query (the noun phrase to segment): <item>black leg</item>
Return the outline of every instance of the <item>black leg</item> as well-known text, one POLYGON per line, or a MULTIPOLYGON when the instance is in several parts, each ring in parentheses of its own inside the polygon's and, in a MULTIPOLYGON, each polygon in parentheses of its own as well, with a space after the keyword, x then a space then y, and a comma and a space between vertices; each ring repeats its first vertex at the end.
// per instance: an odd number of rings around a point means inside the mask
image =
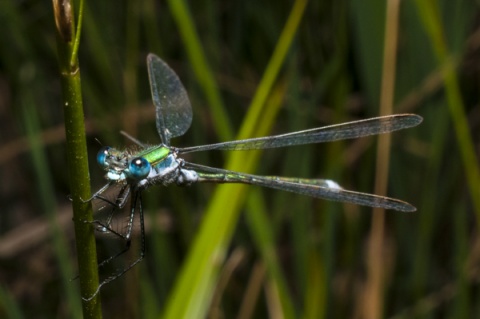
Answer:
MULTIPOLYGON (((109 232, 125 240, 125 236, 111 228, 111 222, 113 218, 114 214, 117 209, 122 209, 125 205, 129 197, 131 188, 130 185, 127 184, 122 186, 114 202, 104 197, 99 195, 100 189, 94 196, 95 198, 106 202, 112 206, 111 211, 106 221, 106 222, 99 220, 87 221, 83 221, 83 222, 92 224, 96 226, 96 230, 102 232, 109 232)), ((104 186, 101 190, 105 189, 109 188, 104 186)), ((110 184, 106 185, 109 186, 110 184)))
POLYGON ((82 199, 83 202, 89 202, 92 200, 98 198, 107 201, 107 200, 100 196, 100 195, 108 189, 113 183, 114 182, 110 182, 106 184, 91 196, 89 199, 85 200, 82 199))
POLYGON ((108 263, 128 251, 131 245, 131 236, 133 228, 134 217, 137 203, 138 202, 140 222, 141 234, 141 249, 139 258, 132 263, 121 271, 107 278, 102 282, 99 285, 97 289, 91 297, 85 298, 82 297, 83 300, 88 301, 92 300, 98 293, 103 286, 115 280, 123 275, 137 264, 144 258, 145 254, 145 236, 144 217, 141 196, 141 191, 135 190, 134 189, 132 199, 130 216, 126 234, 121 237, 126 241, 126 245, 124 249, 115 255, 106 259, 99 264, 99 268, 100 267, 108 263))
POLYGON ((130 194, 130 190, 131 190, 130 186, 128 184, 123 186, 119 192, 112 209, 107 221, 106 225, 110 228, 111 222, 113 218, 115 210, 118 209, 122 209, 125 205, 127 201, 130 194))

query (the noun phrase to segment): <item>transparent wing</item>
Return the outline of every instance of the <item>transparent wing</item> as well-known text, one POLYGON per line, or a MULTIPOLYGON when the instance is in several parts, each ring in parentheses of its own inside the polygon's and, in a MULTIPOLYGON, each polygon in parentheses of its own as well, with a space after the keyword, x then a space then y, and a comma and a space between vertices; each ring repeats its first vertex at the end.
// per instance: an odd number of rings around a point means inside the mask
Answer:
POLYGON ((197 151, 214 150, 245 150, 274 148, 306 144, 325 142, 362 137, 372 135, 392 132, 398 130, 412 127, 421 123, 423 119, 419 116, 414 114, 400 114, 373 118, 363 120, 344 123, 307 130, 279 135, 241 140, 232 141, 206 145, 181 148, 177 149, 179 154, 197 151))
POLYGON ((157 130, 163 143, 168 146, 172 137, 181 136, 187 131, 191 124, 192 118, 192 111, 190 102, 186 91, 180 80, 174 71, 163 61, 157 56, 150 53, 147 57, 147 61, 150 84, 153 102, 156 109, 156 122, 157 130))
POLYGON ((336 183, 330 180, 289 178, 273 176, 260 176, 247 174, 185 162, 185 167, 196 171, 198 175, 198 182, 233 183, 240 183, 263 186, 275 189, 288 191, 312 197, 335 201, 357 204, 362 206, 377 207, 405 212, 411 212, 416 211, 415 207, 408 203, 397 199, 370 194, 346 190, 342 188, 336 183))

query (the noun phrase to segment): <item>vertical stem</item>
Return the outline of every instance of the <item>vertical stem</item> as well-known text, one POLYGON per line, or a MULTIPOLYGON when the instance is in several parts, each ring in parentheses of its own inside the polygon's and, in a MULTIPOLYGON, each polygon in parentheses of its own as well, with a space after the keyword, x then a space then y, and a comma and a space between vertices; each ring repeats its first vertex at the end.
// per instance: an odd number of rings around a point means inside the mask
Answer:
MULTIPOLYGON (((375 208, 373 216, 369 241, 368 258, 368 281, 364 313, 364 318, 382 318, 384 301, 384 292, 386 284, 386 263, 385 265, 387 247, 385 247, 385 209, 375 208)), ((395 86, 397 42, 399 12, 400 0, 389 0, 386 4, 386 9, 383 62, 382 75, 382 82, 380 101, 380 115, 392 114, 393 109, 395 86)), ((386 194, 388 178, 391 139, 389 135, 380 135, 378 144, 377 155, 377 160, 375 184, 375 194, 382 195, 386 194)))
MULTIPOLYGON (((75 225, 75 231, 78 259, 81 294, 84 298, 92 297, 98 286, 98 272, 95 241, 93 230, 90 224, 83 222, 94 219, 91 204, 83 201, 91 197, 87 151, 85 137, 85 130, 79 66, 76 58, 72 59, 72 55, 78 48, 78 39, 76 35, 79 31, 75 29, 73 4, 68 0, 53 0, 53 4, 57 35, 57 45, 59 66, 61 77, 62 94, 66 136, 67 162, 73 205, 73 218, 75 225)), ((85 318, 101 318, 101 305, 98 296, 89 301, 83 301, 83 314, 85 318)))

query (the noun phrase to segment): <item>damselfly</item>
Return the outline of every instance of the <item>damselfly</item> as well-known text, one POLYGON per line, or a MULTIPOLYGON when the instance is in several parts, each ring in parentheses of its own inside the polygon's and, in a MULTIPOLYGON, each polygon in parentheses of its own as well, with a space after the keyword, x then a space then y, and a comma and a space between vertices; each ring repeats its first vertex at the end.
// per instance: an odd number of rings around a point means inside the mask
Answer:
POLYGON ((124 250, 102 262, 100 267, 127 251, 130 246, 134 218, 137 210, 139 214, 141 237, 141 250, 139 258, 121 271, 103 281, 90 299, 96 295, 102 286, 121 276, 143 259, 145 252, 145 241, 144 220, 141 196, 143 190, 153 185, 167 185, 171 184, 186 185, 203 182, 224 183, 243 183, 268 187, 323 199, 408 212, 416 211, 415 207, 406 202, 391 198, 346 190, 333 181, 324 179, 308 179, 253 175, 200 165, 185 161, 180 156, 187 153, 211 150, 248 150, 273 148, 350 139, 391 132, 416 126, 423 120, 420 116, 412 114, 403 114, 379 117, 328 126, 279 135, 225 142, 207 145, 179 148, 170 145, 170 139, 182 135, 189 129, 192 119, 191 105, 185 89, 175 72, 155 54, 149 54, 147 58, 148 71, 153 101, 156 111, 156 127, 162 143, 157 146, 146 146, 132 138, 140 147, 141 151, 122 151, 109 147, 103 147, 96 156, 99 164, 107 173, 105 177, 109 182, 95 193, 92 198, 101 199, 111 204, 114 210, 123 208, 131 196, 130 217, 125 233, 114 231, 111 226, 111 216, 105 221, 93 221, 99 230, 113 233, 125 240, 127 246, 124 250), (120 191, 115 201, 111 201, 101 195, 112 185, 120 186, 120 191))

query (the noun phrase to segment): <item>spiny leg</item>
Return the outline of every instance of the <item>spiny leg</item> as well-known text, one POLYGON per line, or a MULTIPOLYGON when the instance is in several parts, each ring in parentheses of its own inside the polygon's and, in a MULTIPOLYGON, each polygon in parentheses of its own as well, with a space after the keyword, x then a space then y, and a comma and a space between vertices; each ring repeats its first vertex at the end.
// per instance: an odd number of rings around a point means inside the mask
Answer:
POLYGON ((92 201, 93 199, 97 199, 97 198, 105 201, 111 203, 109 200, 101 196, 112 184, 113 186, 113 181, 110 181, 102 187, 89 198, 86 200, 81 199, 84 203, 92 201))
POLYGON ((105 223, 99 220, 94 220, 88 223, 94 224, 101 227, 96 230, 103 232, 110 232, 124 239, 125 236, 119 233, 111 228, 111 222, 113 218, 114 214, 117 209, 122 209, 125 205, 127 201, 130 194, 130 189, 131 191, 130 185, 126 184, 120 190, 115 201, 116 202, 112 202, 103 198, 97 197, 100 199, 104 200, 112 205, 112 209, 105 223))
POLYGON ((107 203, 120 209, 123 208, 130 192, 130 185, 126 184, 122 186, 115 201, 111 201, 111 200, 101 195, 114 183, 110 182, 104 186, 91 197, 86 202, 90 201, 94 199, 98 199, 103 201, 107 203), (126 191, 126 195, 121 195, 126 191))
MULTIPOLYGON (((113 184, 113 181, 111 181, 109 182, 103 186, 89 198, 85 200, 81 198, 80 199, 83 203, 87 203, 93 200, 94 199, 100 199, 108 203, 113 204, 110 200, 107 199, 100 195, 103 193, 113 184)), ((72 195, 68 195, 67 197, 69 201, 73 201, 72 195)))
MULTIPOLYGON (((104 233, 109 232, 125 241, 126 236, 115 230, 111 227, 111 222, 113 218, 114 214, 117 209, 122 209, 125 205, 130 194, 130 186, 127 184, 122 186, 115 201, 114 202, 100 195, 105 192, 113 183, 109 182, 101 188, 90 198, 83 202, 88 202, 94 199, 98 199, 108 203, 113 207, 110 213, 106 223, 100 220, 94 220, 90 221, 86 220, 80 220, 81 222, 90 224, 94 225, 96 230, 104 233)), ((109 258, 105 260, 98 264, 98 268, 100 268, 114 258, 109 258)), ((70 280, 75 280, 79 278, 79 274, 78 274, 70 280)))
MULTIPOLYGON (((111 223, 114 214, 117 209, 122 209, 125 205, 127 201, 128 197, 130 193, 130 188, 128 184, 123 186, 119 192, 119 194, 114 202, 111 201, 98 195, 104 192, 111 184, 111 182, 103 187, 91 197, 103 200, 112 205, 112 209, 110 213, 106 223, 100 220, 95 220, 89 221, 85 220, 81 220, 82 222, 94 225, 96 230, 103 233, 107 233, 108 232, 118 237, 123 240, 127 240, 127 236, 115 230, 111 227, 111 223)), ((107 258, 98 264, 97 268, 102 268, 106 264, 120 255, 124 253, 122 250, 121 252, 112 257, 107 258)), ((78 274, 70 280, 75 280, 79 278, 79 274, 78 274)))
POLYGON ((94 224, 101 226, 104 229, 98 229, 104 232, 109 231, 116 233, 109 228, 110 224, 115 208, 122 209, 124 206, 129 193, 129 188, 126 196, 122 197, 122 193, 128 188, 128 184, 124 185, 121 189, 118 196, 114 202, 107 198, 101 195, 109 188, 115 183, 111 181, 106 184, 93 194, 89 199, 85 200, 81 199, 84 203, 88 203, 94 199, 98 199, 111 205, 113 208, 109 218, 106 227, 101 221, 97 220, 90 221, 86 220, 79 220, 80 222, 94 224))
POLYGON ((131 232, 132 234, 134 216, 137 202, 138 200, 140 222, 141 234, 141 247, 140 254, 139 258, 132 263, 121 271, 114 275, 107 278, 101 283, 99 285, 93 295, 88 298, 82 298, 83 300, 88 301, 92 300, 98 293, 103 286, 115 280, 123 275, 137 264, 144 258, 145 254, 146 241, 145 237, 144 216, 143 211, 141 196, 141 191, 135 190, 133 195, 129 223, 128 227, 127 232, 124 238, 126 241, 126 245, 124 249, 115 255, 104 260, 99 266, 100 267, 111 261, 116 258, 125 253, 130 249, 131 243, 131 232))
MULTIPOLYGON (((133 229, 135 212, 137 200, 140 195, 140 191, 135 190, 132 200, 129 220, 127 226, 126 234, 122 234, 100 223, 97 223, 104 227, 109 231, 116 235, 125 241, 125 248, 121 251, 114 255, 102 261, 98 266, 100 268, 111 261, 115 259, 129 250, 131 243, 131 236, 133 229)), ((139 206, 141 209, 141 199, 139 206)))

